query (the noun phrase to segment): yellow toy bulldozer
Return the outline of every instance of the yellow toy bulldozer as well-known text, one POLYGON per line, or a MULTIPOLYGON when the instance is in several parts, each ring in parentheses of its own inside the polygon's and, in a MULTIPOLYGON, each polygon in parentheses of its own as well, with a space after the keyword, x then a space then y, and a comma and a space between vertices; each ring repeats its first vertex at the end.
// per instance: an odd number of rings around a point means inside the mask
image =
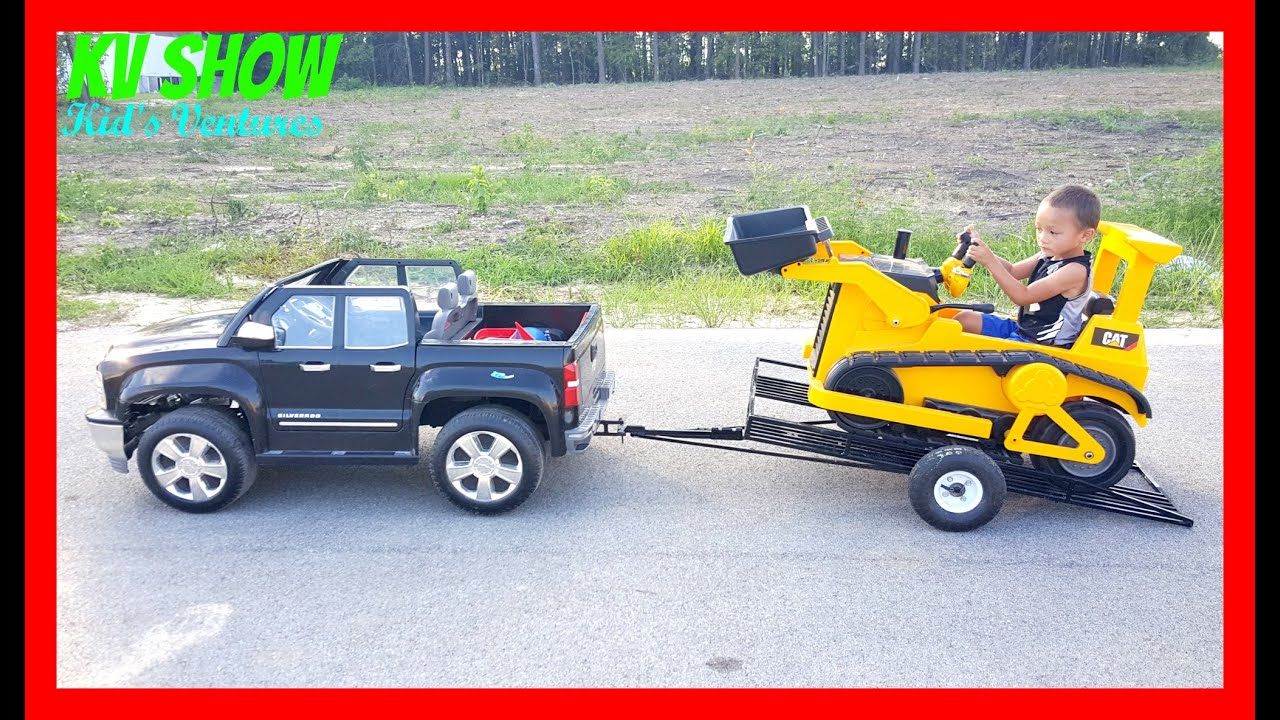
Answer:
POLYGON ((1005 492, 1004 478, 991 456, 1005 461, 1025 456, 1037 471, 1066 479, 1075 493, 1105 492, 1128 474, 1136 458, 1133 424, 1144 427, 1153 414, 1143 391, 1148 373, 1147 352, 1139 316, 1156 267, 1180 255, 1181 246, 1135 225, 1102 222, 1090 281, 1093 294, 1081 332, 1070 347, 1031 344, 965 333, 954 317, 963 308, 992 312, 993 306, 942 301, 939 286, 955 299, 967 289, 970 263, 964 256, 964 243, 937 268, 908 257, 910 231, 899 230, 892 255, 876 254, 854 241, 836 239, 827 219, 811 217, 808 207, 798 206, 730 216, 725 237, 741 273, 776 272, 787 278, 827 283, 828 288, 814 340, 805 347, 808 403, 827 412, 841 430, 865 438, 912 437, 937 446, 913 467, 908 491, 914 508, 928 522, 946 530, 968 530, 988 522, 998 511, 1005 492))

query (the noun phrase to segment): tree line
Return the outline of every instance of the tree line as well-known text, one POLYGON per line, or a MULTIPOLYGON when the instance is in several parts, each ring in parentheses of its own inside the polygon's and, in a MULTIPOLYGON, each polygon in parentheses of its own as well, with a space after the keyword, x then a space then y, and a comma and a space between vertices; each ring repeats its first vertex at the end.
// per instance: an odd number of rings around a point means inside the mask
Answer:
POLYGON ((751 32, 672 33, 386 32, 345 34, 336 72, 340 85, 527 85, 794 77, 910 73, 1024 70, 1067 67, 1115 67, 1199 64, 1216 58, 1220 52, 1204 32, 751 32))
MULTIPOLYGON (((912 73, 1024 70, 1069 67, 1115 67, 1200 64, 1218 57, 1221 51, 1209 40, 1207 32, 567 32, 422 32, 345 32, 334 71, 335 87, 434 85, 467 86, 653 82, 687 80, 765 78, 912 73)), ((58 33, 59 87, 63 87, 74 43, 73 34, 58 33)), ((270 77, 272 57, 263 56, 253 71, 257 81, 270 77)), ((245 33, 244 48, 263 33, 245 33)))

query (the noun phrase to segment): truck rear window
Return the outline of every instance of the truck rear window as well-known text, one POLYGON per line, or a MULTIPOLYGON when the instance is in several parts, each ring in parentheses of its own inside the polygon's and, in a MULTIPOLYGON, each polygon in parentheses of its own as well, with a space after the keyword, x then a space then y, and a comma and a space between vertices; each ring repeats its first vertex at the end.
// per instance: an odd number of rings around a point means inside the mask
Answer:
POLYGON ((452 267, 440 265, 418 266, 405 266, 407 285, 414 297, 418 311, 439 309, 436 301, 439 288, 445 285, 456 281, 457 277, 452 267))

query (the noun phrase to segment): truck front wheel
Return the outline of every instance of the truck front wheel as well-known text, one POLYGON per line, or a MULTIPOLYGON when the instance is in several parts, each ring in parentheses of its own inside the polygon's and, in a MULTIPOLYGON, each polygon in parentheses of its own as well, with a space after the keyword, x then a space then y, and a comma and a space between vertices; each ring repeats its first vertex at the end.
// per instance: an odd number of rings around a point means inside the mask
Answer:
POLYGON ((229 505, 250 488, 256 476, 256 465, 249 440, 236 420, 228 413, 209 407, 188 406, 170 412, 148 428, 140 439, 136 455, 140 472, 146 486, 161 501, 179 510, 192 513, 209 513, 229 505))
POLYGON ((545 454, 541 437, 527 418, 509 409, 498 406, 483 406, 466 410, 447 422, 438 434, 431 452, 430 468, 436 486, 450 502, 466 510, 480 514, 497 514, 510 511, 525 501, 537 487, 543 472, 545 454))

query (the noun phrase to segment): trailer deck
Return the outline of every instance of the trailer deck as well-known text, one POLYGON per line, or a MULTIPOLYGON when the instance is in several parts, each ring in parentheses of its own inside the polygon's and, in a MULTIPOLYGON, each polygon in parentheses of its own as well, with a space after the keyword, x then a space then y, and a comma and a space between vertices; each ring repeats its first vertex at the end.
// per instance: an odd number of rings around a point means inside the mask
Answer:
POLYGON ((808 369, 804 365, 758 357, 754 363, 745 425, 674 430, 624 424, 622 420, 603 420, 597 435, 641 438, 777 457, 908 474, 919 460, 933 449, 946 445, 969 445, 980 448, 994 459, 1004 475, 1008 491, 1068 504, 1189 527, 1195 522, 1179 512, 1163 489, 1135 462, 1128 475, 1110 488, 1097 488, 1082 480, 1044 472, 1032 466, 1022 455, 1011 453, 998 443, 951 435, 944 438, 913 434, 908 427, 890 425, 880 429, 851 432, 834 427, 831 419, 802 420, 780 416, 787 413, 763 414, 760 407, 772 403, 811 409, 825 416, 827 412, 809 403, 807 382, 781 376, 789 374, 804 376, 808 369), (807 454, 782 453, 762 448, 735 445, 742 442, 785 448, 807 454))

